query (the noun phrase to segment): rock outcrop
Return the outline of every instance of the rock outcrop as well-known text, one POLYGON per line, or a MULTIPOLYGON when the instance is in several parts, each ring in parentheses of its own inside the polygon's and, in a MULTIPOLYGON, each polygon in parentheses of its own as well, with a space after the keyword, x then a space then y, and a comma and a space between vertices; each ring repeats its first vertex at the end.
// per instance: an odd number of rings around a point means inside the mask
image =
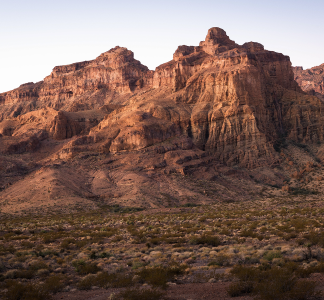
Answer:
POLYGON ((303 67, 295 67, 293 68, 295 77, 295 79, 298 83, 302 89, 304 91, 311 95, 315 95, 320 98, 324 100, 324 64, 322 64, 319 66, 304 70, 303 67))
MULTIPOLYGON (((70 138, 82 132, 82 126, 76 121, 69 119, 64 112, 87 111, 114 103, 123 106, 119 110, 108 113, 98 126, 92 125, 92 133, 111 127, 120 132, 110 144, 110 151, 138 150, 178 135, 187 135, 199 149, 214 153, 219 160, 227 164, 251 167, 266 163, 271 164, 278 160, 274 147, 278 140, 287 137, 297 142, 314 142, 323 140, 323 122, 320 111, 322 106, 321 102, 303 93, 295 80, 289 57, 276 52, 266 51, 261 44, 252 42, 238 45, 227 36, 225 31, 219 28, 212 28, 208 31, 205 41, 200 42, 199 46, 179 46, 173 56, 173 60, 160 66, 153 72, 134 59, 133 53, 125 48, 116 47, 102 54, 94 60, 54 68, 52 73, 41 82, 22 85, 18 89, 0 95, 2 119, 14 118, 27 112, 47 107, 60 111, 52 122, 49 134, 55 139, 63 139, 70 138), (306 100, 309 104, 303 105, 306 100)), ((320 71, 312 71, 321 75, 320 71)))
POLYGON ((282 148, 292 144, 318 145, 324 141, 324 120, 322 114, 324 108, 321 100, 315 96, 323 91, 323 75, 320 67, 309 70, 293 69, 288 56, 264 49, 263 45, 252 41, 239 46, 228 37, 225 31, 219 28, 211 28, 199 46, 178 46, 172 60, 151 71, 134 58, 133 52, 125 48, 116 47, 102 54, 94 60, 56 67, 42 82, 25 84, 14 90, 0 94, 0 153, 7 156, 20 154, 41 165, 50 161, 79 162, 83 170, 89 170, 88 179, 93 177, 90 170, 104 168, 99 186, 108 180, 109 184, 105 189, 117 189, 120 178, 118 171, 130 165, 128 172, 136 172, 144 183, 147 177, 159 174, 164 177, 174 173, 188 174, 214 181, 224 182, 219 174, 225 174, 246 180, 257 177, 271 185, 282 186, 287 174, 271 173, 270 169, 283 162, 282 148), (102 155, 110 157, 110 167, 87 164, 83 160, 102 155), (294 77, 294 71, 297 82, 311 81, 314 92, 310 93, 303 83, 300 88, 294 77), (262 168, 262 175, 253 173, 254 168, 262 168), (107 174, 114 168, 114 179, 109 179, 107 174), (253 172, 247 175, 246 171, 237 171, 238 166, 253 172), (311 79, 302 79, 306 70, 311 79))
POLYGON ((16 117, 29 111, 49 107, 59 110, 70 111, 80 111, 98 108, 107 103, 111 102, 122 102, 122 99, 116 101, 116 94, 120 95, 129 94, 152 83, 152 72, 135 59, 132 52, 124 48, 118 46, 102 54, 96 59, 92 61, 87 61, 64 66, 55 67, 50 75, 45 78, 43 82, 25 84, 14 90, 9 92, 0 94, 0 103, 2 106, 0 112, 0 121, 9 117, 16 117))

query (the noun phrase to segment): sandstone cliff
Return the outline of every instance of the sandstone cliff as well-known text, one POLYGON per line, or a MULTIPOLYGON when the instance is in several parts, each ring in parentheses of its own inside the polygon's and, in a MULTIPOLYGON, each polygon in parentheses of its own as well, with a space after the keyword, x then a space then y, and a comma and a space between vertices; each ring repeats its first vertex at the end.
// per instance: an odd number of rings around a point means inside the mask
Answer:
MULTIPOLYGON (((82 170, 85 182, 90 182, 87 191, 91 196, 119 199, 137 199, 143 197, 144 186, 150 187, 153 183, 145 176, 158 176, 157 182, 169 180, 167 176, 175 173, 196 176, 217 182, 218 186, 235 185, 232 180, 230 184, 220 176, 243 178, 249 182, 253 178, 274 186, 281 186, 293 169, 299 173, 298 165, 294 168, 287 164, 287 171, 274 171, 273 167, 291 161, 282 150, 287 146, 297 144, 319 145, 324 139, 324 121, 322 115, 323 105, 320 98, 304 93, 295 80, 289 57, 279 53, 265 50, 261 44, 253 42, 238 45, 228 37, 225 31, 219 28, 211 28, 199 46, 179 46, 170 61, 157 67, 155 71, 151 71, 135 59, 131 51, 121 47, 116 47, 102 54, 94 60, 56 67, 42 82, 25 84, 14 90, 0 95, 0 152, 7 156, 19 154, 40 166, 48 165, 57 160, 68 164, 76 170, 82 170), (111 165, 96 164, 96 170, 101 170, 99 181, 92 177, 89 164, 83 162, 84 157, 98 157, 109 160, 111 165), (129 177, 140 186, 133 185, 132 196, 124 181, 129 177), (237 167, 245 168, 238 172, 237 167)), ((174 184, 173 191, 189 198, 195 194, 174 184)), ((7 193, 2 192, 3 198, 12 197, 11 187, 7 193)), ((51 176, 60 177, 62 173, 50 171, 51 176)), ((245 194, 237 187, 237 193, 245 194)), ((153 202, 157 205, 157 193, 153 202)), ((162 192, 161 185, 155 190, 162 192)))
POLYGON ((295 77, 295 79, 303 90, 311 95, 315 95, 320 98, 324 100, 324 64, 319 65, 321 66, 314 67, 310 69, 303 70, 303 67, 294 67, 293 69, 295 77))

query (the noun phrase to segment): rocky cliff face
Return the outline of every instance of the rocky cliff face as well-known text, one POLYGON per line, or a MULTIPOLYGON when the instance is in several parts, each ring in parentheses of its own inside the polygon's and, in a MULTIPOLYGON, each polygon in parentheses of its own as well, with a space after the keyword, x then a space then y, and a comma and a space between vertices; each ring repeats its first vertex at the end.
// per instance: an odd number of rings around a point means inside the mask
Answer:
POLYGON ((303 67, 294 67, 293 69, 295 77, 295 79, 298 83, 302 89, 304 91, 311 95, 315 95, 320 98, 324 100, 324 64, 319 65, 321 66, 314 67, 310 69, 303 70, 303 67))
MULTIPOLYGON (((259 161, 272 163, 277 160, 273 145, 284 136, 299 142, 313 142, 323 140, 321 109, 321 102, 304 94, 295 81, 289 58, 281 54, 265 50, 261 44, 252 42, 239 46, 226 35, 225 31, 219 28, 211 28, 206 37, 198 46, 179 46, 173 56, 173 60, 156 68, 154 72, 149 70, 134 58, 133 53, 125 48, 116 47, 102 54, 94 60, 54 68, 52 73, 41 82, 25 84, 15 90, 0 95, 2 119, 18 116, 27 112, 47 107, 65 111, 85 111, 98 108, 106 104, 117 103, 125 106, 120 112, 106 115, 104 120, 99 119, 94 123, 102 121, 92 132, 98 132, 104 128, 117 127, 120 133, 112 143, 110 151, 116 151, 140 149, 177 135, 183 134, 190 137, 197 148, 215 153, 219 160, 228 164, 238 164, 249 167, 258 165, 259 161), (301 105, 305 101, 309 101, 311 105, 301 105), (320 125, 314 129, 313 123, 320 125)), ((69 121, 61 112, 53 122, 53 137, 57 139, 69 138, 81 132, 81 127, 77 123, 69 121)))
POLYGON ((15 117, 26 112, 47 107, 51 107, 57 110, 74 111, 87 110, 100 107, 106 103, 112 101, 117 98, 116 95, 130 94, 136 90, 145 86, 151 84, 150 71, 133 57, 133 53, 125 48, 116 47, 100 55, 96 60, 55 67, 50 75, 45 78, 43 82, 25 84, 14 90, 6 93, 0 94, 0 102, 1 106, 0 115, 0 120, 10 117, 15 117), (142 79, 146 75, 147 81, 142 79))
MULTIPOLYGON (((52 73, 41 82, 36 84, 30 83, 23 85, 17 89, 0 95, 2 119, 17 117, 27 112, 48 107, 58 110, 74 112, 98 109, 104 105, 115 103, 124 106, 121 110, 106 114, 104 119, 98 118, 93 124, 100 123, 96 128, 92 128, 92 134, 98 133, 105 128, 113 127, 120 132, 112 142, 109 151, 136 150, 161 142, 174 136, 183 135, 190 137, 195 145, 202 150, 214 153, 221 162, 232 165, 237 164, 249 167, 257 166, 261 161, 271 163, 278 159, 272 146, 283 137, 287 137, 297 142, 314 142, 323 140, 321 109, 321 102, 304 94, 295 81, 289 58, 281 54, 265 50, 261 44, 251 42, 240 45, 229 39, 224 30, 217 28, 211 28, 206 37, 198 46, 179 46, 173 56, 173 60, 156 68, 154 73, 134 59, 133 53, 125 48, 116 47, 102 54, 94 60, 54 68, 52 73), (310 105, 302 105, 307 100, 310 105)), ((69 120, 61 111, 55 118, 50 132, 55 139, 69 138, 82 132, 82 127, 77 122, 69 120)), ((312 74, 322 74, 320 69, 314 69, 312 74)))
MULTIPOLYGON (((303 92, 295 80, 289 57, 279 53, 265 50, 261 44, 253 42, 238 45, 228 37, 225 31, 219 28, 211 28, 199 46, 179 46, 170 61, 157 67, 155 71, 151 71, 134 58, 133 53, 125 48, 116 47, 102 54, 94 60, 56 67, 42 82, 25 84, 14 90, 0 95, 0 132, 3 146, 0 150, 7 155, 14 153, 40 153, 42 163, 58 159, 68 161, 86 153, 93 153, 110 156, 123 155, 123 165, 127 161, 140 170, 158 170, 164 174, 180 173, 185 174, 194 173, 204 166, 214 171, 213 163, 229 167, 242 167, 251 169, 279 164, 282 160, 281 150, 283 146, 292 143, 318 144, 324 140, 324 121, 322 115, 323 105, 321 99, 303 92), (134 157, 135 153, 149 153, 156 156, 154 164, 142 165, 143 157, 134 157)), ((321 75, 320 70, 315 69, 312 74, 321 75)), ((217 178, 211 170, 210 178, 217 178)), ((295 74, 303 71, 295 69, 295 74)))

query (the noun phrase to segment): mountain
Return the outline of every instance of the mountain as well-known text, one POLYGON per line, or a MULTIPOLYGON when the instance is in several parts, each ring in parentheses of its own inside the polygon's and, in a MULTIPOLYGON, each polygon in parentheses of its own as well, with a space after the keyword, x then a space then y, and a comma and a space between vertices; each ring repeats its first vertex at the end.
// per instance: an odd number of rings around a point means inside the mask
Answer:
POLYGON ((228 37, 224 30, 214 27, 209 30, 205 39, 196 46, 179 46, 171 60, 152 71, 135 59, 132 51, 118 46, 102 54, 93 60, 55 67, 50 75, 40 82, 23 84, 17 89, 0 94, 0 188, 0 201, 3 213, 35 211, 66 212, 78 209, 95 209, 103 205, 113 205, 155 207, 181 205, 187 203, 213 203, 220 201, 233 201, 284 194, 291 189, 315 183, 307 177, 311 171, 313 177, 320 174, 324 133, 323 107, 320 99, 303 91, 294 79, 294 74, 289 57, 279 53, 265 50, 261 44, 253 42, 238 45, 228 37))
POLYGON ((321 99, 324 100, 324 64, 319 65, 321 66, 317 66, 309 69, 303 70, 303 67, 294 67, 293 69, 295 77, 295 79, 302 89, 304 91, 311 95, 315 95, 321 99))

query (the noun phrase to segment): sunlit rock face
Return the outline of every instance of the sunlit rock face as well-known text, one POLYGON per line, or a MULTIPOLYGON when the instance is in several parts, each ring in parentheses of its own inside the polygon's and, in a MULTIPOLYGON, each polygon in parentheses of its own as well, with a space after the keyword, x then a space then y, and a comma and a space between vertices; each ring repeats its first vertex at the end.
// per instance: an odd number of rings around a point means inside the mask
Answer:
MULTIPOLYGON (((31 151, 40 146, 44 139, 64 140, 77 136, 84 136, 76 143, 91 145, 93 151, 111 153, 140 150, 176 137, 186 138, 184 149, 195 149, 211 153, 214 158, 227 165, 238 165, 250 168, 276 163, 279 158, 274 146, 281 138, 310 143, 323 141, 323 119, 321 114, 322 106, 320 99, 303 92, 295 80, 289 57, 279 53, 265 50, 261 44, 253 42, 238 45, 228 37, 224 30, 214 27, 209 30, 205 39, 196 46, 179 46, 175 52, 172 60, 157 67, 155 71, 151 71, 134 58, 133 52, 123 47, 116 47, 102 54, 94 60, 55 67, 50 75, 41 82, 24 84, 15 90, 0 94, 0 134, 15 137, 16 146, 6 147, 7 151, 31 151), (19 136, 32 139, 27 146, 19 146, 19 136)), ((75 144, 69 142, 64 153, 72 153, 76 148, 75 144)), ((322 93, 324 82, 314 85, 316 93, 322 93)), ((296 80, 303 82, 301 78, 302 70, 295 69, 296 80)), ((317 76, 323 76, 320 70, 310 70, 317 76)))
POLYGON ((311 95, 315 95, 321 99, 324 100, 324 64, 319 65, 321 66, 317 66, 309 69, 303 70, 303 67, 293 67, 294 75, 295 75, 295 79, 302 89, 304 91, 311 95))

